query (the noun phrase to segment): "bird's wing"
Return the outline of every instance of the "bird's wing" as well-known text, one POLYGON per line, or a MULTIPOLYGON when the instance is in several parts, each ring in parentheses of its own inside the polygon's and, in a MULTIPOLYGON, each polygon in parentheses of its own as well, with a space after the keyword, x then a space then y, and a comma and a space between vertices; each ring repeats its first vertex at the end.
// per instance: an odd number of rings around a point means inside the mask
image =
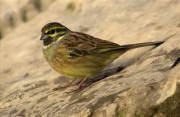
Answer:
POLYGON ((87 54, 97 54, 109 51, 113 49, 114 51, 114 49, 119 47, 120 45, 104 40, 92 37, 92 36, 85 34, 76 32, 72 32, 68 37, 64 38, 62 42, 60 43, 63 45, 67 48, 69 55, 74 56, 83 56, 87 54))
POLYGON ((65 38, 64 38, 61 44, 65 46, 67 48, 69 56, 83 56, 89 54, 99 54, 119 49, 123 51, 126 51, 130 49, 141 47, 154 45, 158 45, 164 42, 149 42, 133 44, 123 45, 119 46, 121 45, 112 42, 96 38, 93 37, 87 34, 76 32, 72 32, 65 38))

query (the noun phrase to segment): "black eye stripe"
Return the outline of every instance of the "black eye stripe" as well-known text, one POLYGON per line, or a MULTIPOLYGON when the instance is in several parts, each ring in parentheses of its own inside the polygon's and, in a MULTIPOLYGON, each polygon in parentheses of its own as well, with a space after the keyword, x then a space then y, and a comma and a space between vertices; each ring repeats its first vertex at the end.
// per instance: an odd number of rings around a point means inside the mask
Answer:
POLYGON ((54 34, 55 33, 55 29, 53 29, 49 31, 45 34, 54 34))

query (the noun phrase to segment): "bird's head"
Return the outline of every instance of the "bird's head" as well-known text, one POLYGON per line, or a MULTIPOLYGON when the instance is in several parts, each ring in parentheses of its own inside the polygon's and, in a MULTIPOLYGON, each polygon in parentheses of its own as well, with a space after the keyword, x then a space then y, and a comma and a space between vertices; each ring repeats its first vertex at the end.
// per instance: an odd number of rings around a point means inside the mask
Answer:
POLYGON ((43 46, 46 47, 50 46, 54 43, 56 43, 56 42, 61 40, 65 35, 66 33, 69 29, 59 23, 55 22, 51 22, 53 23, 49 23, 44 26, 41 31, 41 36, 40 40, 43 40, 43 46))

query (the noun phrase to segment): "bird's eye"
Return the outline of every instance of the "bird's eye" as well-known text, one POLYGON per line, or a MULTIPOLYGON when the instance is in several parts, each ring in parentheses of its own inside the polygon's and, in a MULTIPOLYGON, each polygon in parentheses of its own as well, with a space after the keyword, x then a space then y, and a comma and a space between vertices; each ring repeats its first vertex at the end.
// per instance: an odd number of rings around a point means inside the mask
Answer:
POLYGON ((54 28, 53 30, 48 31, 47 34, 54 34, 55 32, 54 28))

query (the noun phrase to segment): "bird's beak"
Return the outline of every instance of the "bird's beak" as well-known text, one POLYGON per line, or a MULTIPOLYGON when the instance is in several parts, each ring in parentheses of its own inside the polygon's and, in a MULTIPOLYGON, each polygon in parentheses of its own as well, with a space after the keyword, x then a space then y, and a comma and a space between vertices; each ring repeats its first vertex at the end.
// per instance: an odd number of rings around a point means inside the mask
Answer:
POLYGON ((50 36, 42 34, 40 40, 44 40, 48 38, 50 36))

